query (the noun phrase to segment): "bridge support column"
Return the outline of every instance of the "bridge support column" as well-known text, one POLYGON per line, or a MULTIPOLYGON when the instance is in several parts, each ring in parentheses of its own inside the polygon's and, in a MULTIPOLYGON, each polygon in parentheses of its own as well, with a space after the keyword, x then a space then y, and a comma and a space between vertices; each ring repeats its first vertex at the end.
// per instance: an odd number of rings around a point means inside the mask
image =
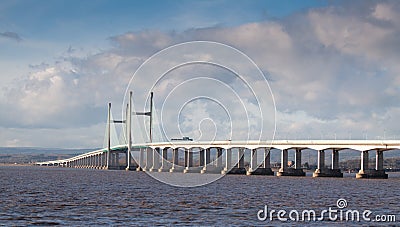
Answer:
POLYGON ((154 149, 153 150, 153 164, 149 171, 152 172, 158 171, 158 170, 160 167, 159 163, 160 155, 160 148, 156 148, 154 149))
POLYGON ((319 164, 317 170, 313 173, 313 177, 336 177, 340 178, 343 177, 343 173, 341 171, 339 167, 339 150, 341 149, 332 149, 332 159, 331 168, 329 169, 325 167, 325 155, 324 151, 318 151, 318 162, 319 164))
POLYGON ((339 150, 335 149, 333 149, 332 152, 332 168, 333 170, 338 169, 339 169, 339 150))
POLYGON ((229 173, 230 169, 231 171, 232 154, 232 150, 229 148, 230 149, 225 149, 225 166, 223 170, 222 169, 221 174, 225 174, 229 173))
POLYGON ((101 153, 99 154, 98 155, 98 160, 99 162, 98 169, 102 169, 103 167, 102 157, 102 153, 101 153))
POLYGON ((96 168, 96 155, 93 155, 89 158, 91 159, 91 163, 90 168, 92 168, 92 169, 96 168))
POLYGON ((376 150, 376 168, 374 168, 378 171, 384 170, 383 167, 383 151, 381 150, 376 150))
POLYGON ((98 155, 97 154, 92 156, 93 160, 93 164, 92 168, 93 168, 97 169, 98 167, 98 155))
POLYGON ((90 168, 91 166, 91 157, 90 156, 86 156, 85 159, 85 168, 90 168))
POLYGON ((317 164, 317 168, 313 174, 313 177, 318 177, 323 175, 323 172, 325 168, 325 151, 323 150, 319 150, 318 153, 317 164))
POLYGON ((98 154, 97 154, 94 156, 95 160, 94 158, 95 162, 94 168, 96 169, 99 169, 100 165, 100 160, 99 159, 100 155, 98 154))
POLYGON ((126 154, 126 166, 125 170, 128 171, 133 170, 135 169, 133 165, 132 167, 132 158, 130 149, 128 149, 125 154, 126 154))
POLYGON ((102 153, 98 156, 100 156, 100 169, 104 169, 105 165, 104 157, 104 153, 102 153))
POLYGON ((92 163, 91 168, 95 169, 96 167, 97 169, 97 155, 92 155, 91 157, 92 161, 91 165, 92 163))
POLYGON ((115 165, 115 161, 113 160, 115 160, 114 153, 112 152, 110 152, 109 157, 110 158, 108 166, 107 170, 108 169, 113 169, 115 165))
POLYGON ((199 152, 199 167, 204 167, 205 165, 205 150, 201 149, 199 152))
POLYGON ((95 164, 94 168, 97 169, 98 169, 100 164, 99 160, 99 156, 97 153, 94 158, 95 158, 95 164))
POLYGON ((203 166, 203 167, 200 172, 201 173, 203 174, 207 172, 211 172, 209 171, 213 168, 210 165, 211 161, 210 152, 210 148, 208 148, 203 152, 204 154, 204 162, 202 166, 203 166))
POLYGON ((251 175, 256 171, 258 166, 257 165, 257 149, 252 149, 250 154, 250 166, 246 173, 247 175, 251 175))
POLYGON ((278 172, 277 171, 277 176, 285 176, 286 171, 287 173, 288 165, 288 151, 287 149, 283 149, 282 151, 281 149, 281 166, 278 172))
MULTIPOLYGON (((252 167, 253 171, 247 171, 247 175, 274 175, 274 173, 271 168, 270 161, 270 149, 268 148, 264 148, 263 161, 262 165, 254 167, 257 169, 253 169, 252 167)), ((257 161, 255 160, 253 159, 252 161, 252 165, 257 165, 257 161), (253 162, 255 161, 255 163, 253 162)), ((257 155, 256 153, 255 155, 257 155)))
POLYGON ((110 162, 108 168, 109 169, 115 169, 116 165, 116 162, 115 153, 111 151, 110 154, 110 162))
POLYGON ((173 149, 172 168, 168 171, 173 172, 182 172, 184 168, 181 166, 179 166, 179 148, 174 148, 176 149, 173 149))
POLYGON ((92 156, 93 158, 93 164, 92 168, 97 169, 98 167, 98 155, 97 154, 92 156))
POLYGON ((168 164, 168 148, 163 148, 162 151, 162 155, 161 166, 158 170, 158 172, 167 172, 169 171, 168 164))
POLYGON ((200 148, 199 155, 199 166, 194 167, 193 162, 193 150, 189 150, 187 155, 188 161, 187 159, 187 164, 184 170, 184 173, 201 173, 201 172, 206 165, 206 153, 204 149, 200 148))
POLYGON ((117 151, 115 154, 115 165, 118 170, 121 168, 120 163, 119 154, 117 151))
POLYGON ((386 179, 388 178, 388 174, 386 174, 383 168, 383 150, 377 149, 376 152, 376 162, 375 169, 368 169, 368 164, 369 158, 368 151, 363 151, 361 154, 361 167, 360 171, 356 174, 356 178, 360 178, 381 179, 386 179))
POLYGON ((138 168, 137 166, 136 171, 143 171, 143 168, 145 168, 144 155, 144 150, 143 148, 139 148, 139 153, 138 168))
POLYGON ((185 149, 185 166, 184 173, 195 173, 193 172, 199 173, 201 167, 193 168, 193 153, 191 149, 185 149))
POLYGON ((223 156, 222 158, 223 150, 222 148, 217 148, 216 164, 217 169, 218 168, 221 168, 222 166, 223 156))
POLYGON ((301 149, 296 149, 295 152, 295 169, 300 170, 302 169, 301 162, 301 149))
POLYGON ((217 148, 216 157, 214 161, 215 162, 211 162, 211 148, 207 148, 205 154, 205 159, 206 161, 204 166, 202 170, 201 169, 201 173, 211 173, 220 174, 222 170, 222 157, 220 157, 222 154, 222 150, 221 148, 217 148))
POLYGON ((229 174, 246 174, 246 170, 244 166, 244 160, 245 148, 239 148, 238 151, 238 159, 235 166, 227 173, 229 174))
POLYGON ((306 175, 304 171, 301 168, 301 149, 296 148, 295 153, 295 159, 296 163, 295 164, 295 168, 289 168, 288 165, 288 151, 287 149, 283 149, 281 153, 281 167, 277 173, 277 176, 304 176, 306 175), (297 162, 297 166, 296 164, 297 162))
POLYGON ((153 162, 152 164, 153 160, 153 149, 151 148, 146 148, 145 153, 146 151, 146 164, 144 168, 143 167, 143 171, 149 171, 151 169, 153 162))
POLYGON ((362 151, 361 154, 361 166, 360 170, 363 171, 360 173, 366 172, 369 168, 369 151, 362 151))

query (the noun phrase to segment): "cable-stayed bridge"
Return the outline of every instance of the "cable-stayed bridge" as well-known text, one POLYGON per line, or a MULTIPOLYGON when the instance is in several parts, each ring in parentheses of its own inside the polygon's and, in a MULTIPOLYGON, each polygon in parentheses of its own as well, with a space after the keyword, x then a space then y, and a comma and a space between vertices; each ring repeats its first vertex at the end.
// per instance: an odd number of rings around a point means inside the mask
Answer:
POLYGON ((272 150, 278 150, 281 155, 280 167, 276 173, 277 176, 305 176, 302 166, 302 151, 306 149, 315 150, 317 155, 317 168, 313 174, 314 177, 344 177, 339 167, 339 153, 351 150, 359 151, 361 158, 359 171, 356 175, 357 178, 387 178, 384 167, 384 151, 400 149, 400 140, 277 140, 261 141, 257 140, 235 141, 194 141, 188 140, 157 142, 152 142, 153 134, 152 128, 153 120, 153 107, 152 100, 153 96, 151 92, 150 111, 146 112, 132 112, 132 93, 131 91, 126 110, 125 120, 116 120, 112 118, 111 109, 111 104, 108 105, 108 117, 104 148, 83 154, 67 159, 35 163, 42 166, 55 166, 77 168, 118 169, 157 172, 168 172, 230 174, 265 175, 275 175, 271 168, 270 158, 272 150), (133 143, 132 138, 132 115, 149 117, 149 142, 133 143), (115 124, 124 124, 124 136, 118 138, 116 131, 115 124), (375 166, 369 166, 369 156, 371 152, 375 152, 375 166), (294 164, 288 165, 289 152, 294 152, 294 164), (330 163, 325 163, 326 157, 325 153, 331 154, 330 163), (124 161, 121 161, 120 156, 124 156, 124 161), (246 156, 250 160, 245 160, 246 156))

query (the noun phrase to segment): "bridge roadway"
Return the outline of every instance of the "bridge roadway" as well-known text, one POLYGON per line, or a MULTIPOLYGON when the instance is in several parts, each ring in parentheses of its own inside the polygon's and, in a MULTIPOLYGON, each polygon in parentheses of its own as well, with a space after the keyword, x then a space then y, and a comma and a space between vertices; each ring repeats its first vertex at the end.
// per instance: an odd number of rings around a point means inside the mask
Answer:
POLYGON ((389 150, 400 149, 400 140, 274 140, 272 141, 181 141, 132 144, 131 152, 128 156, 128 145, 119 145, 114 147, 96 150, 67 159, 36 163, 37 165, 82 168, 121 169, 144 171, 199 173, 239 174, 256 175, 274 175, 270 163, 270 150, 276 149, 281 151, 281 166, 276 175, 281 176, 306 176, 301 166, 301 151, 305 149, 316 150, 318 155, 317 162, 317 168, 313 174, 314 177, 344 177, 339 167, 339 153, 349 149, 360 151, 361 157, 360 171, 356 174, 356 178, 387 178, 383 165, 383 152, 389 150), (369 168, 369 151, 376 151, 376 162, 374 168, 369 168), (294 167, 288 167, 288 154, 289 150, 294 150, 295 158, 294 167), (325 164, 325 154, 326 150, 331 150, 331 164, 328 168, 325 164), (250 152, 249 168, 245 168, 245 150, 250 152), (119 156, 122 152, 125 156, 125 166, 119 165, 119 156), (257 162, 258 151, 263 151, 263 159, 261 163, 257 162), (194 153, 199 153, 199 163, 195 165, 193 158, 194 153), (132 153, 139 153, 135 157, 136 166, 132 165, 132 153), (180 164, 179 153, 184 152, 184 162, 180 164), (211 162, 211 149, 216 149, 215 156, 211 162), (237 153, 236 160, 232 163, 234 149, 237 153), (172 153, 172 157, 168 158, 168 153, 172 153))

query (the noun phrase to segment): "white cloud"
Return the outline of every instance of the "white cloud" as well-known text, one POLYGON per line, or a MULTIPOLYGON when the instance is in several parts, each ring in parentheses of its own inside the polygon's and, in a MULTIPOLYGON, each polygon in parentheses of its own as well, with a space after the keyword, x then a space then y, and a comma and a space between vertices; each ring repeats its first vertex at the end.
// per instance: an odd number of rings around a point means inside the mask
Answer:
POLYGON ((374 12, 373 10, 372 16, 380 20, 382 20, 394 22, 398 22, 399 17, 398 12, 395 11, 393 6, 392 4, 382 3, 378 3, 375 7, 374 12))
MULTIPOLYGON (((90 128, 104 121, 106 114, 106 103, 112 100, 114 112, 118 117, 125 89, 133 73, 148 57, 163 48, 181 42, 195 40, 210 40, 232 45, 250 56, 267 75, 274 95, 278 110, 278 136, 284 135, 320 138, 335 135, 339 138, 362 137, 365 132, 372 138, 382 135, 384 130, 387 134, 400 135, 395 119, 399 118, 400 74, 400 42, 398 38, 400 34, 398 2, 383 3, 377 2, 358 7, 361 3, 310 10, 292 16, 280 21, 251 23, 233 27, 217 27, 196 29, 180 32, 145 31, 129 32, 111 37, 113 47, 95 54, 83 55, 74 55, 68 52, 55 63, 44 65, 6 90, 6 102, 1 103, 0 124, 4 127, 31 128, 25 133, 33 133, 36 127, 44 133, 53 133, 53 130, 66 129, 78 135, 93 133, 91 129, 79 131, 80 128, 90 128)), ((208 72, 219 81, 236 91, 249 112, 251 130, 257 130, 257 106, 251 94, 237 77, 221 69, 209 69, 190 67, 167 76, 157 85, 156 104, 181 82, 208 72)), ((234 95, 224 97, 218 83, 206 84, 198 83, 203 86, 182 87, 173 101, 177 105, 184 103, 187 97, 203 94, 220 100, 226 106, 236 124, 233 130, 243 137, 248 131, 247 119, 234 95)), ((225 115, 218 115, 220 108, 204 100, 188 110, 180 125, 191 136, 199 136, 198 126, 202 119, 211 119, 217 127, 224 127, 217 136, 225 138, 229 132, 225 115)), ((217 51, 219 55, 208 54, 208 50, 203 50, 203 54, 169 55, 166 64, 147 71, 148 75, 135 79, 136 87, 133 97, 143 103, 158 72, 162 67, 173 66, 182 59, 199 58, 213 60, 218 57, 228 56, 229 52, 217 51)), ((176 127, 176 106, 172 105, 165 110, 166 127, 176 127)), ((61 144, 65 146, 67 141, 88 146, 79 136, 68 135, 50 145, 61 144)), ((249 82, 257 91, 270 92, 257 78, 250 76, 249 82)), ((0 139, 9 143, 24 139, 34 145, 40 143, 32 138, 18 138, 14 136, 7 136, 0 139)), ((246 67, 239 59, 231 57, 229 65, 233 68, 246 67)), ((98 146, 95 133, 90 138, 94 146, 98 146)), ((205 130, 213 130, 213 125, 205 122, 205 130)))

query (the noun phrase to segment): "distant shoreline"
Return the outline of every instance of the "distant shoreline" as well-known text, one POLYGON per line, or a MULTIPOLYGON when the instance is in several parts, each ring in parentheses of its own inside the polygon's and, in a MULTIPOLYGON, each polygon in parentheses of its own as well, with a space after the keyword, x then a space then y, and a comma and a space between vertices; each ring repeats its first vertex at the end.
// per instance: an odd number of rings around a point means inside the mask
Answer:
POLYGON ((0 163, 0 166, 34 166, 34 164, 24 163, 0 163))

